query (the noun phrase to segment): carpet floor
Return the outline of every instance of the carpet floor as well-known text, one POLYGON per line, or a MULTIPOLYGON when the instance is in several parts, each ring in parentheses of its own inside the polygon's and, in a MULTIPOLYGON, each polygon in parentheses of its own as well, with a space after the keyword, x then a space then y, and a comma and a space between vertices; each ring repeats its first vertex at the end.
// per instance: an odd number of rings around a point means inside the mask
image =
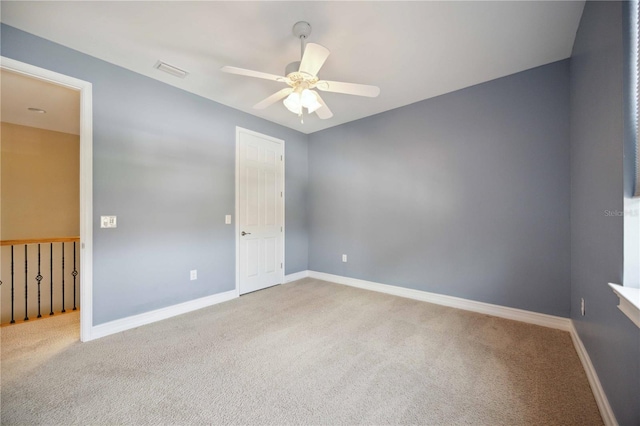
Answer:
POLYGON ((81 424, 85 425, 168 424, 305 424, 550 425, 600 425, 602 420, 569 334, 561 331, 306 278, 296 282, 249 294, 231 301, 87 343, 79 343, 78 315, 70 314, 1 329, 1 424, 81 424))

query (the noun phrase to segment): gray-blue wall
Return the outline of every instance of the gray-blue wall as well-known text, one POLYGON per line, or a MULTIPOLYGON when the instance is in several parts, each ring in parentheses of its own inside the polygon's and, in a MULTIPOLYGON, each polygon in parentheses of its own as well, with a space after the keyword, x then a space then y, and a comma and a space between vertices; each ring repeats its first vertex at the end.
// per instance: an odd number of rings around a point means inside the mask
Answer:
POLYGON ((554 63, 312 134, 309 143, 309 267, 313 270, 567 317, 570 311, 569 190, 568 60, 554 63), (348 263, 341 263, 341 254, 348 254, 348 263))
POLYGON ((623 217, 605 215, 605 210, 623 211, 623 149, 625 106, 623 71, 624 56, 623 49, 623 36, 629 32, 623 30, 623 19, 628 13, 627 5, 616 2, 587 2, 577 34, 570 66, 571 156, 571 211, 572 319, 592 361, 618 421, 622 425, 640 425, 640 330, 616 307, 618 300, 608 286, 608 282, 621 283, 623 266, 623 217), (586 316, 580 316, 580 298, 586 300, 586 316))
POLYGON ((233 289, 235 285, 235 225, 224 225, 224 214, 235 214, 235 127, 240 126, 285 140, 286 182, 286 274, 307 269, 307 226, 306 222, 307 150, 308 136, 238 111, 2 24, 1 55, 87 81, 93 84, 94 168, 94 311, 94 325, 233 289), (118 215, 118 228, 111 230, 99 229, 99 215, 118 215), (198 281, 189 281, 190 269, 198 269, 198 281))

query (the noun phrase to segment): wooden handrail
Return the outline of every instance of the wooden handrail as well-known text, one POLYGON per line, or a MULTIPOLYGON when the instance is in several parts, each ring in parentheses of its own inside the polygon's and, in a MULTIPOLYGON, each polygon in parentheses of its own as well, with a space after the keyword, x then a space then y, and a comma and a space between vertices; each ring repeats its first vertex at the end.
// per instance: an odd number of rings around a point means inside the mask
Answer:
POLYGON ((17 245, 24 245, 44 243, 54 243, 75 242, 79 242, 81 237, 59 237, 57 238, 51 238, 31 239, 9 240, 0 240, 0 246, 17 245))

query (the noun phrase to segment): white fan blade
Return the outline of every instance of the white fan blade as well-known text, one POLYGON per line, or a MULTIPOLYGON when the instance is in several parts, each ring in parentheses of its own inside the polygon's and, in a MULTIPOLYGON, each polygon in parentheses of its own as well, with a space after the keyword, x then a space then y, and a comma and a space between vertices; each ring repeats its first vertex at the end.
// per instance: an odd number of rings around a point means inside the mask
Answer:
POLYGON ((258 103, 253 106, 254 109, 263 109, 271 105, 289 95, 294 89, 289 87, 281 90, 275 93, 258 103))
POLYGON ((319 108, 314 112, 318 115, 319 119, 327 119, 332 118, 333 114, 319 94, 315 92, 318 102, 323 106, 319 108))
POLYGON ((307 43, 303 55, 300 65, 299 71, 314 76, 316 76, 318 72, 326 60, 330 53, 328 49, 318 44, 312 43, 307 43))
POLYGON ((352 83, 339 82, 322 80, 316 83, 316 88, 323 91, 370 97, 377 97, 381 90, 376 86, 365 85, 352 83))
POLYGON ((276 81, 286 82, 286 77, 276 75, 267 73, 240 68, 229 66, 223 66, 220 70, 226 73, 235 74, 245 76, 258 78, 276 81))

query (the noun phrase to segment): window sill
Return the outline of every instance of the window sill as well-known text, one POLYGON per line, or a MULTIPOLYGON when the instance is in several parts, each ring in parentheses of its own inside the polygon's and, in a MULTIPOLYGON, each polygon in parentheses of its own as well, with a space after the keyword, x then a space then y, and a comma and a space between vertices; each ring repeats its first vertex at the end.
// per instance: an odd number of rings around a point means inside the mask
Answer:
POLYGON ((638 288, 625 287, 615 284, 609 283, 610 286, 619 298, 619 303, 618 308, 640 328, 640 289, 638 288))

